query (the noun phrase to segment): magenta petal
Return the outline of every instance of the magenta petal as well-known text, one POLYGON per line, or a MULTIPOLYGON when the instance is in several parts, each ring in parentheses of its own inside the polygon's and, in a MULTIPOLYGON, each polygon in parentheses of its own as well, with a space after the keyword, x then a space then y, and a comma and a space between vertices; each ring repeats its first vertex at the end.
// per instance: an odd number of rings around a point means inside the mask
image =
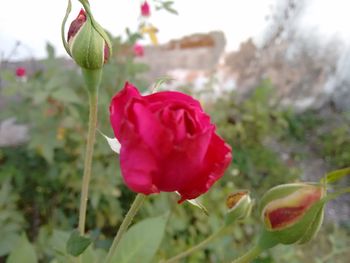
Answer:
MULTIPOLYGON (((166 154, 173 148, 172 141, 173 135, 165 128, 163 126, 155 115, 155 114, 150 111, 147 104, 144 100, 134 99, 128 106, 126 112, 126 117, 129 123, 133 125, 134 132, 137 133, 139 137, 142 141, 155 155, 160 156, 166 154)), ((129 137, 129 130, 122 128, 122 137, 129 137)))
POLYGON ((158 168, 154 156, 150 153, 150 149, 134 134, 130 134, 129 140, 124 140, 121 150, 120 154, 120 158, 121 170, 123 178, 127 186, 132 190, 136 192, 146 194, 157 193, 159 192, 158 188, 154 185, 153 176, 158 172, 158 168))
POLYGON ((172 91, 161 91, 163 92, 158 92, 144 97, 145 100, 151 104, 153 103, 157 103, 162 102, 168 104, 168 105, 175 101, 175 102, 179 103, 179 102, 188 104, 189 105, 193 106, 201 110, 202 112, 202 108, 199 102, 190 96, 180 92, 172 91))
POLYGON ((118 140, 120 140, 120 128, 122 124, 122 122, 125 118, 125 111, 132 98, 141 98, 141 96, 137 89, 131 84, 130 85, 127 81, 122 91, 118 92, 112 99, 109 109, 110 113, 110 121, 115 135, 118 140))
POLYGON ((164 156, 162 162, 160 163, 161 171, 160 176, 162 177, 156 179, 156 184, 161 191, 178 191, 184 188, 191 183, 193 179, 201 176, 201 170, 203 165, 204 165, 206 153, 212 136, 213 127, 208 127, 208 129, 201 134, 194 137, 189 137, 185 139, 179 144, 174 145, 173 149, 169 155, 164 156))
POLYGON ((192 199, 196 198, 200 195, 208 191, 211 186, 219 179, 223 176, 225 171, 229 165, 232 159, 232 154, 231 147, 227 144, 214 132, 203 163, 204 164, 203 168, 200 173, 198 173, 184 188, 177 190, 181 195, 180 203, 187 199, 192 199))

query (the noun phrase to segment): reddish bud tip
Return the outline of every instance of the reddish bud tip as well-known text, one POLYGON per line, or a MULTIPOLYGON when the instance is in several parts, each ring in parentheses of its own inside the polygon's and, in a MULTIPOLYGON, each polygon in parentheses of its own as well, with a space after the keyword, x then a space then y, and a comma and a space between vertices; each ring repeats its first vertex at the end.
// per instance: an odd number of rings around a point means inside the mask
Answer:
POLYGON ((77 17, 77 19, 81 18, 85 18, 86 20, 86 13, 84 9, 82 7, 77 17))
POLYGON ((108 43, 105 43, 104 50, 104 63, 107 63, 110 57, 110 53, 109 48, 107 44, 108 43))
POLYGON ((72 22, 69 28, 67 40, 69 42, 72 37, 74 37, 79 30, 86 21, 86 13, 84 9, 81 9, 76 19, 72 21, 72 22))

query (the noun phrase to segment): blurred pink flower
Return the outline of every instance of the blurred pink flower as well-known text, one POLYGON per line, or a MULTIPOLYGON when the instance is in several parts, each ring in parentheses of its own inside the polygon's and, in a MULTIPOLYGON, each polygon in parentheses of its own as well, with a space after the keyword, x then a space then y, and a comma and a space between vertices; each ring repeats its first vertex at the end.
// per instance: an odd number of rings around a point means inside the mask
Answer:
POLYGON ((26 69, 23 67, 20 67, 16 68, 16 76, 19 77, 25 77, 26 75, 26 69))
POLYGON ((148 1, 144 1, 144 2, 141 6, 141 15, 146 17, 150 16, 151 12, 150 14, 150 7, 148 3, 146 2, 148 1))
POLYGON ((136 43, 133 48, 134 55, 138 57, 142 57, 144 54, 144 47, 140 44, 136 43))

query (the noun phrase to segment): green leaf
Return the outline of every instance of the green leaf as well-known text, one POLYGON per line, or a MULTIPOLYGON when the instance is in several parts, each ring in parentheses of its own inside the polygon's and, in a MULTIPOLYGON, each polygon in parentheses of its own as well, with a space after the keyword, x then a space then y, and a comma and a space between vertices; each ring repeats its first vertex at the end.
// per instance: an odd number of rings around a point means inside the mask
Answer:
MULTIPOLYGON (((0 257, 7 255, 15 246, 18 241, 19 237, 20 238, 18 234, 16 233, 11 232, 1 236, 5 238, 0 239, 0 257)), ((1 232, 4 232, 3 229, 1 232)), ((2 234, 4 233, 0 233, 2 234)))
POLYGON ((160 6, 156 6, 156 10, 160 10, 163 9, 173 14, 178 15, 178 12, 172 7, 174 3, 173 1, 164 1, 166 2, 159 1, 155 1, 157 2, 161 5, 160 6))
POLYGON ((54 229, 50 238, 48 241, 48 247, 54 252, 54 256, 58 263, 69 263, 73 262, 73 257, 67 254, 66 247, 66 245, 70 235, 70 233, 56 229, 54 229))
POLYGON ((68 239, 66 249, 69 254, 74 256, 78 256, 83 253, 86 249, 91 243, 91 240, 88 238, 81 236, 77 230, 74 230, 68 239))
POLYGON ((175 15, 178 15, 178 12, 176 10, 169 6, 164 6, 165 10, 166 10, 171 13, 175 15))
POLYGON ((17 263, 21 262, 30 263, 37 263, 38 261, 36 254, 36 253, 32 244, 30 244, 25 234, 23 234, 19 239, 17 244, 12 251, 9 256, 6 262, 9 263, 17 263))
POLYGON ((123 237, 119 245, 114 254, 112 262, 125 263, 130 263, 139 262, 146 263, 151 262, 154 256, 157 251, 163 237, 167 220, 169 213, 158 217, 146 219, 138 223, 131 227, 123 237))
POLYGON ((333 183, 339 180, 348 175, 350 175, 350 167, 347 168, 341 169, 333 171, 325 175, 325 178, 321 180, 323 181, 326 180, 326 183, 333 183))

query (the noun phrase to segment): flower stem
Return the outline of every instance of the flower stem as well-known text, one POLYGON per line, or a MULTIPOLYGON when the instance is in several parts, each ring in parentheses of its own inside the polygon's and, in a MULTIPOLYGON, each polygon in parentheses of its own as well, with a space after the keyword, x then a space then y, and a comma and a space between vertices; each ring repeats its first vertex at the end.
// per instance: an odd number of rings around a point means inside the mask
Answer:
POLYGON ((88 92, 89 100, 89 119, 87 140, 85 156, 83 178, 81 192, 81 196, 79 214, 79 221, 78 228, 80 235, 84 235, 85 231, 86 212, 87 206, 89 186, 91 174, 91 170, 92 160, 94 148, 95 139, 95 135, 97 123, 98 88, 100 83, 102 70, 95 71, 91 71, 83 69, 83 73, 88 92))
POLYGON ((263 251, 259 245, 257 245, 252 248, 245 254, 232 262, 233 263, 247 263, 251 262, 263 251))
POLYGON ((201 242, 195 246, 167 260, 161 262, 164 263, 172 263, 176 262, 181 259, 186 257, 195 252, 203 248, 209 244, 212 241, 223 233, 227 228, 224 226, 223 226, 211 235, 201 242))
POLYGON ((125 233, 133 219, 136 214, 142 205, 146 197, 146 195, 141 194, 137 194, 136 198, 135 199, 125 217, 115 237, 104 262, 107 263, 111 263, 112 261, 112 257, 113 257, 117 247, 124 233, 125 233))

